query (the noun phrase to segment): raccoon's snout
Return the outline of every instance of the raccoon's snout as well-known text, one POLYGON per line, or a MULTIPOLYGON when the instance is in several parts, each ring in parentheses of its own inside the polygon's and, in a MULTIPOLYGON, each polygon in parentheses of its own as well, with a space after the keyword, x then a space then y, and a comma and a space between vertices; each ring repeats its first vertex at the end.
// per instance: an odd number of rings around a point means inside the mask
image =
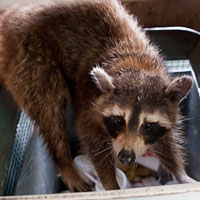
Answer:
POLYGON ((123 164, 126 165, 133 164, 135 162, 136 156, 133 150, 128 151, 128 150, 123 149, 119 152, 118 157, 119 161, 123 164))

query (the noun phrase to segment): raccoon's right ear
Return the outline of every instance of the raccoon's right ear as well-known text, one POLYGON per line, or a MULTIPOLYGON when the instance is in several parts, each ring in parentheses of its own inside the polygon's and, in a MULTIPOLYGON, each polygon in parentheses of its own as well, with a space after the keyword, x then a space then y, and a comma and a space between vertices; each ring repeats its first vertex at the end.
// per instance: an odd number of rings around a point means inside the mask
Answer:
POLYGON ((90 74, 92 77, 98 88, 103 92, 107 92, 111 91, 116 87, 113 85, 112 78, 109 74, 108 76, 108 74, 103 68, 99 67, 94 67, 90 73, 90 74))

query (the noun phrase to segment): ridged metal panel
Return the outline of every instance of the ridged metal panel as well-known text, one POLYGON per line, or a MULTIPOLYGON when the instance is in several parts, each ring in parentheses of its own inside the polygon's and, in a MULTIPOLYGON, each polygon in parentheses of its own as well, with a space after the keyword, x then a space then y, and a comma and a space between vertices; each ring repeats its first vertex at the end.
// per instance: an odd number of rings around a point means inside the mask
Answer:
POLYGON ((4 187, 3 195, 7 196, 8 195, 12 195, 13 193, 14 187, 16 183, 22 164, 24 156, 25 151, 29 140, 33 132, 34 128, 34 126, 30 119, 25 113, 26 112, 22 111, 20 117, 16 130, 16 134, 10 163, 4 187))

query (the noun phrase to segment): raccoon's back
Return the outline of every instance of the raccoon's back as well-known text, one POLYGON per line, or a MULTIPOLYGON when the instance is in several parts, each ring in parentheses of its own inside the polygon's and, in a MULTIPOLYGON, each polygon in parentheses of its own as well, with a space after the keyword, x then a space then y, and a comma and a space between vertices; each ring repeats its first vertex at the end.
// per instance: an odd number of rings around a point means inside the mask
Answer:
POLYGON ((128 53, 131 51, 146 51, 149 43, 144 34, 138 26, 136 21, 134 21, 132 17, 128 15, 122 6, 116 0, 96 0, 92 1, 85 1, 70 3, 56 3, 51 5, 37 6, 31 6, 23 8, 14 7, 4 13, 0 26, 1 47, 0 51, 1 55, 1 70, 2 68, 2 58, 7 66, 5 70, 8 70, 8 63, 12 62, 16 65, 21 62, 23 59, 28 57, 37 62, 44 60, 46 63, 50 59, 58 63, 62 66, 65 66, 65 70, 69 73, 76 71, 78 67, 79 72, 85 70, 89 71, 94 65, 108 57, 112 57, 116 54, 123 54, 128 53), (122 45, 118 45, 117 52, 116 51, 116 45, 121 43, 122 45))

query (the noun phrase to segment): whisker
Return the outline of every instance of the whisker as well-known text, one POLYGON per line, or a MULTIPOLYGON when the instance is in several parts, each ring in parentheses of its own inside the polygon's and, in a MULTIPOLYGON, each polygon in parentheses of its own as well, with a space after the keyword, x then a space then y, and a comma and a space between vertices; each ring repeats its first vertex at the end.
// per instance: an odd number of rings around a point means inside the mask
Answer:
POLYGON ((153 149, 152 148, 152 152, 158 155, 162 155, 161 156, 164 154, 160 152, 153 149))
POLYGON ((112 152, 111 150, 105 158, 104 156, 104 160, 103 158, 102 162, 105 162, 108 157, 114 152, 112 148, 112 152))
POLYGON ((104 152, 109 150, 112 149, 112 146, 111 146, 107 148, 102 150, 94 155, 94 157, 95 157, 103 153, 104 152))

